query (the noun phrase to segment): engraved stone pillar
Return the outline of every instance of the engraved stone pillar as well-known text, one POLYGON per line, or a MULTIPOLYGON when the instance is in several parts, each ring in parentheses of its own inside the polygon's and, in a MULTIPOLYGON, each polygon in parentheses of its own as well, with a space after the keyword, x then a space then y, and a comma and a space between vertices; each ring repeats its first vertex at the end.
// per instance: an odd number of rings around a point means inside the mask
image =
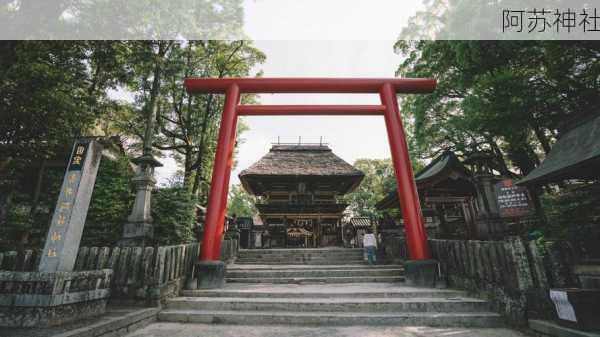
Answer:
POLYGON ((75 142, 68 165, 45 244, 39 267, 39 272, 69 272, 73 270, 79 247, 88 210, 101 157, 103 147, 97 141, 90 139, 81 139, 75 142))
POLYGON ((4 271, 0 273, 0 327, 43 327, 59 325, 103 314, 110 294, 110 281, 113 271, 108 269, 85 271, 73 271, 101 157, 102 147, 95 139, 85 138, 76 141, 72 151, 54 213, 37 272, 18 272, 4 271))

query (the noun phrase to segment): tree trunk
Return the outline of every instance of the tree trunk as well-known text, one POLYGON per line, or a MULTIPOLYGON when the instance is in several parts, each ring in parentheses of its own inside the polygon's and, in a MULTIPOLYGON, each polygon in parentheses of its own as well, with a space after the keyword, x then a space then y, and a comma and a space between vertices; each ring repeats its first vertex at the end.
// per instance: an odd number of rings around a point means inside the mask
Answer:
POLYGON ((551 148, 548 138, 543 131, 540 126, 534 124, 533 128, 534 132, 544 151, 546 155, 550 152, 551 148))
POLYGON ((159 41, 159 48, 158 52, 155 56, 155 60, 153 74, 153 80, 150 94, 150 98, 146 107, 146 122, 144 138, 143 140, 144 154, 148 154, 152 153, 152 141, 154 133, 155 121, 158 115, 158 99, 160 87, 161 64, 161 60, 164 54, 162 46, 159 41))
POLYGON ((197 157, 195 163, 195 169, 196 173, 192 190, 192 195, 197 195, 198 193, 200 183, 202 176, 202 165, 203 161, 204 151, 206 144, 207 133, 208 123, 211 116, 211 107, 213 96, 212 94, 209 94, 207 98, 205 112, 201 129, 200 134, 200 142, 197 157))
POLYGON ((510 171, 507 164, 503 154, 501 150, 496 143, 492 140, 488 140, 488 143, 492 149, 497 160, 499 166, 498 169, 501 175, 508 177, 513 177, 514 173, 510 171))

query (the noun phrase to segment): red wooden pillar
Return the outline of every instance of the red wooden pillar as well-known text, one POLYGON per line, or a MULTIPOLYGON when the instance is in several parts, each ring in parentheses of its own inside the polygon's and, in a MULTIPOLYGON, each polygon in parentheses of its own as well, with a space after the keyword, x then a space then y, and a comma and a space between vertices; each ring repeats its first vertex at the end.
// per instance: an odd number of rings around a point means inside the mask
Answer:
POLYGON ((386 109, 384 116, 394 166, 397 185, 397 190, 404 222, 408 248, 411 260, 426 260, 431 258, 430 252, 418 195, 413 176, 413 172, 397 100, 395 88, 389 83, 384 83, 380 89, 380 96, 382 104, 385 105, 386 109))
POLYGON ((204 235, 201 247, 200 256, 200 261, 216 261, 220 259, 221 242, 226 211, 229 177, 231 172, 235 139, 237 119, 236 109, 240 95, 239 86, 235 83, 231 83, 226 90, 224 106, 221 121, 210 189, 205 222, 204 235))

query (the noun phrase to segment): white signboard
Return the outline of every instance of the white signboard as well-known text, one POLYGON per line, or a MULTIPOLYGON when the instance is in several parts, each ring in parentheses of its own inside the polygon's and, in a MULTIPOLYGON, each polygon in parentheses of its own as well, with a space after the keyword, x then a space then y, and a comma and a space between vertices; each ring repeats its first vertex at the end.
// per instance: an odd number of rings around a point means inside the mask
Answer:
POLYGON ((573 307, 570 303, 568 299, 567 293, 564 291, 554 290, 550 290, 550 297, 555 305, 558 316, 560 319, 574 322, 578 322, 577 321, 573 307))

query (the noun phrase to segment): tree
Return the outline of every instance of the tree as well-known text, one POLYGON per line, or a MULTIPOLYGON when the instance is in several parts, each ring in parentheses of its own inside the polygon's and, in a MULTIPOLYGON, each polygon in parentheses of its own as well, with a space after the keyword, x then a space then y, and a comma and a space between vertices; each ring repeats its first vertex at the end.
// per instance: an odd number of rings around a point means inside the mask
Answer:
POLYGON ((109 245, 115 244, 121 238, 123 224, 130 210, 133 199, 133 195, 131 185, 132 172, 129 168, 129 159, 125 156, 112 160, 104 157, 99 168, 87 216, 82 239, 82 245, 94 246, 109 245))
POLYGON ((0 47, 0 102, 0 172, 2 176, 0 186, 3 196, 0 201, 0 220, 4 226, 9 217, 8 209, 28 210, 27 225, 22 224, 18 240, 21 246, 27 244, 32 230, 38 231, 46 225, 46 221, 40 218, 39 210, 53 206, 42 203, 54 199, 44 195, 44 186, 52 185, 58 177, 48 173, 48 168, 63 164, 75 137, 89 134, 111 103, 106 90, 115 87, 126 74, 119 57, 120 50, 107 47, 106 43, 85 41, 12 41, 0 47))
MULTIPOLYGON (((169 59, 169 63, 165 70, 165 81, 161 111, 159 121, 161 136, 154 144, 157 149, 174 151, 174 157, 183 166, 183 184, 195 195, 199 194, 202 182, 207 183, 207 176, 211 169, 209 160, 214 152, 220 115, 224 97, 219 95, 187 95, 183 83, 184 78, 193 76, 200 77, 239 77, 248 76, 251 70, 256 64, 264 62, 265 56, 248 41, 189 41, 185 44, 181 43, 175 45, 169 59)), ((244 95, 241 102, 246 103, 254 102, 254 96, 244 95)), ((243 122, 238 125, 238 134, 247 129, 243 122)))
POLYGON ((364 216, 374 218, 379 217, 379 212, 375 209, 375 204, 396 188, 396 184, 393 166, 390 159, 359 159, 354 162, 354 167, 362 172, 366 175, 356 190, 343 197, 349 204, 349 209, 353 216, 364 216))
MULTIPOLYGON (((188 199, 204 203, 207 193, 223 97, 216 95, 188 96, 181 81, 188 76, 220 77, 229 76, 248 76, 255 65, 264 61, 265 56, 248 41, 202 41, 156 40, 152 41, 8 41, 0 44, 0 178, 0 230, 11 245, 16 240, 22 247, 32 243, 29 236, 34 232, 43 237, 42 229, 48 225, 48 210, 52 210, 58 190, 50 187, 59 185, 73 139, 80 136, 105 136, 111 138, 118 153, 126 158, 128 169, 134 167, 127 159, 138 155, 144 145, 159 156, 174 151, 176 160, 182 165, 185 189, 192 192, 188 199), (116 100, 108 93, 112 90, 124 91, 134 97, 134 102, 116 100), (145 130, 155 138, 152 144, 143 144, 145 130), (9 230, 7 223, 20 231, 9 230)), ((105 227, 89 232, 99 233, 97 239, 111 241, 116 220, 110 218, 105 227)), ((107 191, 122 192, 119 178, 115 174, 114 186, 105 187, 107 191)), ((238 126, 238 135, 245 131, 247 127, 241 120, 238 126)), ((244 95, 241 100, 247 104, 256 98, 244 95)), ((117 206, 107 201, 106 207, 115 210, 117 206)))
POLYGON ((438 88, 431 95, 413 96, 403 100, 403 110, 414 112, 415 135, 417 147, 424 157, 432 157, 444 150, 451 149, 464 156, 477 152, 487 152, 495 158, 494 169, 504 175, 526 174, 539 164, 541 158, 547 153, 563 122, 597 110, 600 105, 598 98, 600 85, 597 80, 600 70, 597 65, 600 54, 600 46, 586 41, 565 42, 555 41, 398 41, 395 48, 407 58, 398 68, 398 75, 413 77, 433 77, 438 79, 438 88), (559 57, 558 50, 575 50, 559 57))
POLYGON ((248 194, 239 183, 232 186, 229 193, 227 214, 230 216, 234 215, 238 217, 253 217, 258 214, 258 212, 255 206, 256 198, 248 194))
POLYGON ((149 39, 166 40, 179 39, 200 40, 204 39, 229 40, 243 38, 243 9, 241 0, 182 0, 163 2, 158 7, 155 2, 147 0, 137 0, 113 2, 100 0, 58 0, 37 2, 0 0, 0 36, 4 40, 49 40, 53 39, 74 40, 138 40, 149 39))
POLYGON ((156 243, 160 245, 165 245, 180 244, 194 241, 195 207, 196 201, 184 187, 180 186, 158 189, 152 199, 152 215, 154 222, 155 231, 154 235, 156 243))

